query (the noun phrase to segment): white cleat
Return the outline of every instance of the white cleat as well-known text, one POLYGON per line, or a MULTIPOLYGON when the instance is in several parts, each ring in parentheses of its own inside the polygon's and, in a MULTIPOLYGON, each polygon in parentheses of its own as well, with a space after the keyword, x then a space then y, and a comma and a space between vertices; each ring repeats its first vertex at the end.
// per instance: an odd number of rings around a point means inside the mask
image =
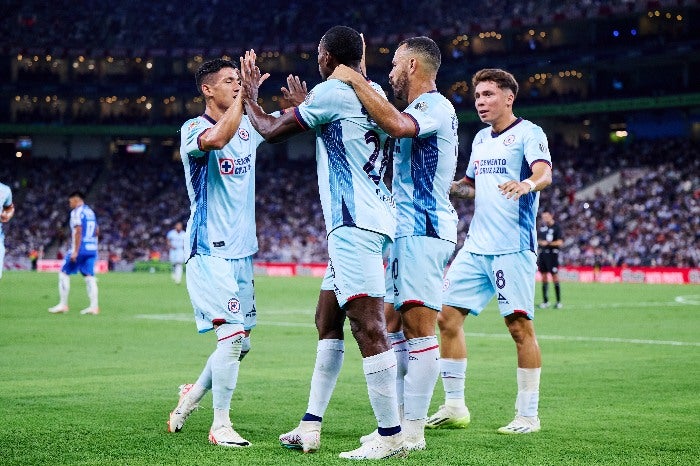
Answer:
POLYGON ((550 304, 547 302, 543 302, 539 304, 539 308, 542 309, 546 309, 550 307, 550 304))
POLYGON ((456 407, 444 405, 441 405, 437 411, 427 419, 425 427, 429 429, 445 428, 450 429, 460 429, 467 428, 470 423, 470 413, 467 407, 456 407))
POLYGON ((563 304, 561 302, 557 302, 555 306, 556 309, 561 309, 563 308, 563 304))
POLYGON ((99 314, 99 308, 97 307, 89 307, 80 311, 80 314, 83 315, 95 315, 99 314))
POLYGON ((315 453, 320 447, 320 437, 321 423, 316 421, 301 421, 299 425, 291 431, 281 435, 279 437, 280 444, 286 448, 295 449, 300 449, 305 453, 315 453))
POLYGON ((362 444, 379 439, 380 436, 377 429, 374 430, 374 431, 369 434, 360 437, 360 443, 362 444))
POLYGON ((541 429, 539 417, 528 417, 516 415, 515 419, 507 425, 498 429, 498 433, 505 434, 527 434, 537 432, 541 429))
POLYGON ((358 448, 354 450, 340 453, 340 458, 356 460, 364 460, 392 458, 404 458, 408 456, 408 452, 404 446, 403 434, 401 432, 392 436, 381 436, 377 439, 369 441, 363 444, 358 448))
POLYGON ((179 386, 179 393, 180 397, 176 408, 170 413, 169 417, 167 431, 172 433, 180 431, 190 413, 198 407, 198 402, 194 401, 187 395, 195 384, 184 384, 179 386))
POLYGON ((413 451, 426 450, 426 441, 424 436, 419 436, 412 438, 406 435, 404 446, 407 452, 413 451))
POLYGON ((251 443, 243 438, 234 430, 230 424, 215 428, 217 429, 212 428, 209 433, 209 440, 211 444, 227 447, 247 447, 251 445, 251 443))
POLYGON ((65 313, 69 311, 69 307, 67 305, 59 304, 58 305, 48 308, 48 312, 51 313, 56 314, 61 313, 65 313))

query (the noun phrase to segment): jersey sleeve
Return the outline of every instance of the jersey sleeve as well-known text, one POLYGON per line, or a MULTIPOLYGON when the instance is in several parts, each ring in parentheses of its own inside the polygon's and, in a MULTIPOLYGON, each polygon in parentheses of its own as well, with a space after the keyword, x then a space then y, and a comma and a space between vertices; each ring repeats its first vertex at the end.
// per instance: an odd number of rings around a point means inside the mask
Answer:
POLYGON ((435 134, 440 126, 440 121, 433 117, 430 106, 435 105, 435 102, 428 102, 425 95, 421 96, 403 111, 413 119, 416 126, 416 132, 414 137, 425 137, 435 134))
POLYGON ((182 144, 181 153, 194 157, 198 157, 202 156, 207 152, 200 149, 199 139, 204 132, 213 126, 211 123, 201 118, 196 118, 188 121, 181 127, 182 139, 182 144))
POLYGON ((338 119, 339 110, 343 109, 342 93, 337 92, 337 88, 331 83, 327 81, 317 85, 308 93, 304 102, 294 109, 295 115, 300 124, 306 129, 316 128, 321 125, 338 119))
POLYGON ((551 166, 552 164, 546 135, 539 126, 534 126, 527 134, 524 141, 524 149, 525 159, 530 167, 537 162, 546 162, 551 166))

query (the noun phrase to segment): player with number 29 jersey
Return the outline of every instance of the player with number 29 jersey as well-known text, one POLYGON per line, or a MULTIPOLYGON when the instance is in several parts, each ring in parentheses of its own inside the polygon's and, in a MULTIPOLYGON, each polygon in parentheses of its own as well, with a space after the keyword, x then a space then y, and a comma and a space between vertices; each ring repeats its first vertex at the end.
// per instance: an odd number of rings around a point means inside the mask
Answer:
MULTIPOLYGON (((312 89, 303 103, 294 109, 297 120, 306 129, 316 128, 318 181, 321 202, 328 235, 339 226, 351 226, 383 234, 393 239, 396 227, 394 199, 382 179, 388 160, 387 135, 371 120, 350 86, 338 80, 332 79, 319 84, 312 89)), ((386 97, 380 86, 372 83, 377 92, 386 97)))

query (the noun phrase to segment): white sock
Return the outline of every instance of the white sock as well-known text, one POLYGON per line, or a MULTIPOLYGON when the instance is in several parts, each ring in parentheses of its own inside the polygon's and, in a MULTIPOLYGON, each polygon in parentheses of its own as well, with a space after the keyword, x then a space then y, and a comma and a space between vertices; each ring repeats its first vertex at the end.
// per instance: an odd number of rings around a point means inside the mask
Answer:
POLYGON ((240 354, 239 360, 242 361, 246 355, 247 355, 251 348, 251 342, 250 335, 244 337, 242 343, 241 356, 240 354))
POLYGON ((59 302, 60 305, 68 306, 68 297, 70 289, 70 277, 66 274, 64 272, 60 272, 58 278, 59 302))
POLYGON ((95 276, 85 276, 86 289, 90 304, 89 307, 94 308, 98 307, 98 289, 95 276))
POLYGON ((325 413, 342 367, 344 358, 344 341, 336 339, 324 339, 318 341, 315 365, 311 381, 311 385, 307 409, 307 413, 322 418, 325 413))
POLYGON ((211 364, 213 406, 215 410, 215 422, 214 427, 225 425, 226 421, 230 422, 228 414, 231 398, 236 386, 239 366, 239 360, 244 332, 242 325, 238 324, 222 324, 215 330, 218 339, 216 350, 211 354, 211 364), (221 410, 217 417, 216 410, 221 410))
POLYGON ((538 416, 539 391, 541 368, 517 368, 517 374, 518 392, 516 400, 516 410, 518 415, 528 417, 534 417, 538 416))
POLYGON ((206 392, 212 388, 212 372, 211 368, 213 353, 208 359, 206 364, 198 379, 195 383, 195 385, 204 388, 206 392))
POLYGON ((404 414, 406 420, 417 420, 426 418, 434 388, 440 371, 439 362, 439 347, 436 335, 409 339, 407 343, 408 349, 408 359, 407 372, 405 377, 404 414))
POLYGON ((397 375, 396 384, 397 398, 399 407, 404 406, 404 388, 405 378, 407 370, 409 357, 408 354, 408 343, 402 330, 397 332, 393 332, 388 334, 392 348, 396 356, 397 364, 397 375))
POLYGON ((173 274, 172 276, 173 280, 178 284, 181 283, 182 277, 183 268, 182 264, 177 263, 179 264, 174 264, 173 274))
POLYGON ((393 350, 389 350, 369 357, 363 358, 363 368, 365 375, 370 400, 379 428, 394 428, 400 425, 400 419, 398 411, 395 382, 397 373, 396 364, 396 357, 393 350))
POLYGON ((465 380, 467 364, 467 359, 454 359, 442 358, 439 362, 440 371, 442 379, 445 396, 445 403, 447 406, 458 407, 466 406, 465 401, 465 380))

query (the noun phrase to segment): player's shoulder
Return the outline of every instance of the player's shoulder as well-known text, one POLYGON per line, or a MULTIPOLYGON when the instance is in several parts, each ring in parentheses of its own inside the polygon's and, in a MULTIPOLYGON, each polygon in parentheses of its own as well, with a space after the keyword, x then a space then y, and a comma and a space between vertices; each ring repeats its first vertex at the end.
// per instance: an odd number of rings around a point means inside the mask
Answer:
POLYGON ((539 136, 540 135, 544 135, 543 129, 538 125, 529 120, 521 118, 520 122, 516 127, 520 132, 527 133, 539 136))
POLYGON ((188 120, 182 125, 181 130, 184 133, 188 133, 200 129, 204 129, 213 126, 209 121, 201 116, 197 116, 188 120))

